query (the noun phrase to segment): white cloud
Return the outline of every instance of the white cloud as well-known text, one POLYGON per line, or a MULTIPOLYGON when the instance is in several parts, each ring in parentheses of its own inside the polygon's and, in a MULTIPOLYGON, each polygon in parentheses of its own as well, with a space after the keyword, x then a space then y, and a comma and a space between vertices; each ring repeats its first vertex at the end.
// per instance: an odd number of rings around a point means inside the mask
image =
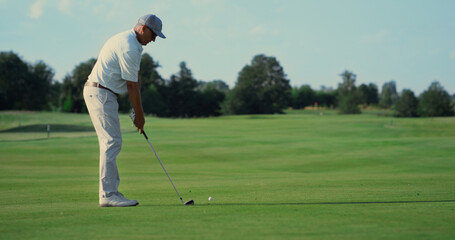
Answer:
POLYGON ((218 0, 191 0, 191 3, 194 5, 198 6, 210 4, 216 4, 221 2, 218 0))
MULTIPOLYGON (((150 8, 149 9, 153 10, 152 13, 156 14, 159 16, 160 16, 159 13, 165 12, 173 9, 172 2, 170 1, 153 1, 150 8)), ((150 12, 144 12, 144 14, 148 14, 150 12)))
POLYGON ((58 9, 62 12, 66 14, 71 14, 72 5, 73 5, 72 1, 68 0, 60 0, 58 3, 58 9))
POLYGON ((254 27, 250 30, 250 34, 255 36, 264 35, 266 32, 266 27, 263 25, 258 25, 254 27))
POLYGON ((47 1, 45 0, 36 0, 31 6, 29 10, 29 17, 33 19, 37 19, 41 17, 43 13, 43 8, 47 1))
POLYGON ((278 36, 280 35, 280 31, 267 26, 262 24, 258 25, 256 25, 256 26, 250 29, 249 34, 253 36, 261 36, 265 35, 274 36, 278 36))
POLYGON ((436 56, 434 55, 439 55, 441 51, 440 50, 439 48, 433 48, 435 49, 430 49, 429 51, 429 55, 436 56))
POLYGON ((134 9, 133 4, 132 6, 130 2, 124 1, 94 1, 94 3, 89 2, 89 7, 92 11, 93 14, 98 16, 102 16, 106 19, 105 20, 109 22, 114 21, 119 18, 119 16, 131 15, 133 13, 134 9))
POLYGON ((384 40, 387 36, 388 35, 387 31, 383 30, 380 31, 374 34, 370 35, 366 35, 361 37, 361 41, 364 42, 380 42, 384 40))

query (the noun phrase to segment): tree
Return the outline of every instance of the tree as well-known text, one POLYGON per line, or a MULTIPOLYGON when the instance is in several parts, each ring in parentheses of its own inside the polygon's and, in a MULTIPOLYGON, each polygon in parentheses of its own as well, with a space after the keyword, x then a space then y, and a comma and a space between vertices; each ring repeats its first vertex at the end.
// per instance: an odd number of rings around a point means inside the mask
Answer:
POLYGON ((18 55, 13 52, 0 52, 0 109, 36 110, 44 110, 49 109, 48 104, 50 93, 50 89, 54 75, 54 70, 47 65, 42 61, 39 61, 35 64, 29 64, 22 60, 18 55))
POLYGON ((291 87, 282 67, 275 57, 268 57, 264 55, 258 55, 253 58, 250 65, 246 65, 240 72, 235 86, 229 99, 230 99, 229 107, 231 112, 235 114, 265 114, 282 113, 282 110, 287 107, 289 102, 291 87))
POLYGON ((357 89, 358 92, 357 92, 359 99, 359 104, 368 105, 368 86, 365 84, 361 84, 357 89))
POLYGON ((0 110, 15 109, 21 109, 21 103, 16 103, 16 100, 21 99, 24 90, 20 90, 25 87, 26 81, 28 77, 28 66, 19 56, 12 52, 1 52, 0 55, 0 110))
POLYGON ((224 81, 220 80, 214 80, 209 82, 201 81, 198 82, 197 93, 197 116, 218 116, 222 114, 222 105, 229 91, 229 87, 224 81))
POLYGON ((49 103, 49 109, 52 111, 62 111, 62 108, 60 104, 60 99, 62 87, 62 83, 58 81, 53 81, 53 83, 52 83, 49 95, 49 100, 48 105, 49 103))
POLYGON ((229 90, 229 85, 224 82, 225 81, 219 80, 214 80, 209 82, 199 81, 197 90, 203 91, 208 88, 212 88, 222 92, 227 93, 229 90))
POLYGON ((370 83, 368 86, 367 97, 367 104, 370 105, 377 105, 379 102, 378 88, 374 83, 370 83))
POLYGON ((347 70, 346 70, 340 75, 344 81, 338 85, 338 92, 339 112, 342 114, 356 114, 360 113, 360 109, 358 106, 359 102, 357 93, 357 89, 355 85, 356 78, 355 74, 347 70))
POLYGON ((60 105, 59 103, 59 105, 63 112, 72 112, 73 106, 72 101, 73 103, 72 97, 73 87, 72 80, 72 76, 68 74, 64 77, 61 88, 61 94, 59 98, 60 105))
POLYGON ((198 106, 197 115, 200 116, 206 116, 204 117, 213 116, 217 116, 221 115, 221 104, 225 98, 225 92, 218 90, 216 85, 212 85, 208 84, 204 88, 198 95, 198 106))
POLYGON ((412 91, 407 89, 404 89, 401 95, 395 105, 396 114, 394 114, 398 117, 416 117, 418 116, 417 112, 418 106, 418 99, 417 99, 412 91))
POLYGON ((76 66, 71 75, 65 76, 62 86, 62 92, 61 101, 64 111, 69 112, 77 112, 79 113, 87 111, 83 97, 83 91, 84 85, 88 78, 97 60, 93 58, 85 62, 83 62, 76 66))
POLYGON ((319 106, 325 106, 329 108, 333 108, 338 106, 337 98, 338 94, 337 90, 335 90, 330 87, 328 88, 324 86, 321 86, 321 89, 317 91, 316 92, 316 102, 317 100, 319 106))
POLYGON ((292 95, 293 101, 292 107, 295 109, 302 109, 306 107, 307 106, 313 106, 313 104, 317 101, 316 98, 316 94, 314 90, 308 85, 303 85, 299 88, 294 88, 292 91, 292 95))
POLYGON ((450 96, 446 90, 441 86, 439 82, 435 81, 430 85, 428 89, 421 94, 419 98, 419 106, 418 111, 419 115, 427 117, 444 116, 451 116, 454 114, 453 110, 453 106, 451 102, 450 96))
POLYGON ((454 113, 455 111, 455 94, 454 94, 451 99, 451 103, 453 108, 454 113))
MULTIPOLYGON (((155 85, 151 84, 146 89, 142 88, 142 103, 144 112, 148 114, 152 114, 161 117, 165 117, 166 111, 166 106, 162 96, 155 85)), ((123 95, 125 96, 129 99, 129 95, 123 95)), ((128 106, 129 104, 130 106, 129 101, 128 99, 128 106)), ((128 107, 131 108, 131 106, 128 107)))
POLYGON ((180 72, 176 75, 172 75, 167 88, 166 97, 167 111, 166 115, 172 117, 192 117, 196 115, 196 110, 197 106, 196 101, 196 95, 197 81, 193 78, 191 70, 187 67, 185 62, 180 62, 180 72))
POLYGON ((143 89, 147 89, 151 86, 149 85, 154 85, 155 87, 162 86, 166 83, 165 82, 164 80, 158 72, 157 69, 162 66, 160 66, 159 63, 154 61, 152 57, 149 54, 145 53, 142 56, 141 61, 139 75, 143 89))
MULTIPOLYGON (((166 91, 165 86, 165 81, 158 72, 157 70, 160 66, 159 63, 154 61, 152 57, 149 54, 145 53, 142 55, 139 73, 139 79, 141 83, 141 89, 142 101, 143 109, 146 114, 153 114, 159 116, 164 116, 166 115, 165 111, 166 107, 163 95, 166 91)), ((119 111, 125 113, 129 112, 131 109, 130 99, 128 94, 123 94, 118 99, 119 107, 119 111)))
POLYGON ((51 88, 55 71, 51 68, 42 61, 40 61, 30 67, 31 75, 27 85, 28 89, 28 94, 26 98, 28 101, 27 105, 29 110, 50 110, 49 103, 51 95, 51 88))
POLYGON ((367 85, 365 84, 361 84, 358 88, 358 90, 359 104, 370 105, 374 105, 378 104, 379 101, 378 96, 378 91, 377 86, 373 83, 371 83, 367 85))
POLYGON ((394 80, 390 81, 383 84, 380 101, 380 106, 384 108, 389 108, 393 105, 395 104, 399 97, 396 89, 396 84, 394 80))
POLYGON ((84 112, 88 112, 86 108, 85 102, 83 98, 83 91, 84 85, 88 78, 96 62, 96 59, 92 58, 85 62, 79 64, 73 71, 73 89, 74 91, 72 92, 73 96, 73 112, 80 112, 78 113, 84 112))

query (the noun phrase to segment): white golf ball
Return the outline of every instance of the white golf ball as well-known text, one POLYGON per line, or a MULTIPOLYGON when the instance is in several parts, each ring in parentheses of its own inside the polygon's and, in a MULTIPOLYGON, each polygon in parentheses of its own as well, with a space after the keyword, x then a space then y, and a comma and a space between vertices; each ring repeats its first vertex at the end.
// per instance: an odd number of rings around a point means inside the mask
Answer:
POLYGON ((210 196, 208 199, 210 201, 214 200, 212 199, 214 198, 210 196))

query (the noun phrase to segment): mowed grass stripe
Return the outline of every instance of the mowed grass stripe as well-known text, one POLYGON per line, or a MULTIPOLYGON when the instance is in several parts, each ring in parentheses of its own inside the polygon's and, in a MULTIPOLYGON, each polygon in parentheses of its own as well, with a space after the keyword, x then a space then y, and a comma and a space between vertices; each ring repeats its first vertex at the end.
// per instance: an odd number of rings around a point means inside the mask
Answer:
POLYGON ((16 129, 20 118, 22 126, 52 123, 78 127, 65 127, 69 132, 52 133, 48 140, 45 133, 15 132, 0 132, 0 239, 96 239, 100 238, 127 239, 355 239, 451 239, 455 237, 455 160, 455 118, 411 119, 393 119, 370 113, 343 117, 327 110, 321 114, 310 111, 291 111, 284 115, 236 116, 196 119, 171 119, 147 118, 146 130, 160 157, 185 200, 194 199, 197 205, 191 207, 182 206, 169 181, 144 138, 135 132, 127 115, 121 115, 123 138, 123 148, 118 160, 121 179, 120 189, 127 197, 139 199, 140 206, 132 208, 98 208, 98 142, 94 132, 78 132, 73 130, 91 126, 90 118, 84 114, 0 112, 0 130, 16 129), (206 200, 210 196, 214 197, 213 201, 206 200))

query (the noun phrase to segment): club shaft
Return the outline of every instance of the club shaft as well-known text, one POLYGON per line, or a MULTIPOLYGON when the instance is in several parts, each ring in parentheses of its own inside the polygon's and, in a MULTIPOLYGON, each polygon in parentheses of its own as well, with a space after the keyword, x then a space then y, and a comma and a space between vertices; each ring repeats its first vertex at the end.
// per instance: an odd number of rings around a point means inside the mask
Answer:
POLYGON ((146 139, 148 143, 152 149, 155 155, 162 167, 167 176, 174 188, 179 197, 183 204, 185 204, 182 197, 181 196, 172 180, 169 175, 164 166, 158 155, 145 132, 143 130, 143 134, 146 139))

